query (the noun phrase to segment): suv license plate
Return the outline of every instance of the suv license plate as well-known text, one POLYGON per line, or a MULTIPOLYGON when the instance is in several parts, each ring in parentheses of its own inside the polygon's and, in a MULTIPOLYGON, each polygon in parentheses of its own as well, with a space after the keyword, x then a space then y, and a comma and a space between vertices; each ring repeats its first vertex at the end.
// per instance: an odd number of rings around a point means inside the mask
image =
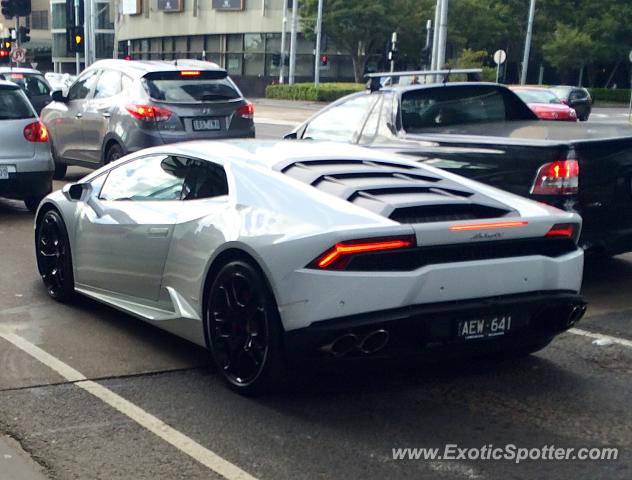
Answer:
POLYGON ((198 119, 193 121, 193 130, 197 131, 220 130, 220 123, 219 119, 198 119))
POLYGON ((486 318, 465 320, 458 322, 457 337, 468 340, 499 336, 503 335, 511 330, 512 326, 512 319, 511 315, 506 314, 486 318))
POLYGON ((8 166, 6 165, 0 165, 0 180, 8 179, 9 177, 9 173, 8 166))

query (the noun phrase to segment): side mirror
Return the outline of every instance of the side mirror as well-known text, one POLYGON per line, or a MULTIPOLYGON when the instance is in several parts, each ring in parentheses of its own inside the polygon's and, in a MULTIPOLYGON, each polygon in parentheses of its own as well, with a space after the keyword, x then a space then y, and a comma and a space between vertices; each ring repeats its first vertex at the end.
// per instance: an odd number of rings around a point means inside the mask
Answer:
POLYGON ((50 93, 52 100, 58 102, 63 102, 63 103, 67 102, 67 98, 64 94, 62 90, 55 90, 50 93))
POLYGON ((296 139, 298 138, 296 130, 292 132, 290 132, 284 135, 283 139, 285 140, 289 140, 296 139))
POLYGON ((92 192, 92 186, 88 183, 75 183, 73 184, 67 184, 62 188, 62 192, 67 199, 71 201, 86 201, 90 196, 92 192))

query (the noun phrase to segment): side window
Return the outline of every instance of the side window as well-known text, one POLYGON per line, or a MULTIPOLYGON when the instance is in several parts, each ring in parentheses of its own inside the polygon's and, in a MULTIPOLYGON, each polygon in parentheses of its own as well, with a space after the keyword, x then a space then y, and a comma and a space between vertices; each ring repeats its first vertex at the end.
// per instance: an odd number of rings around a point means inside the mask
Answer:
POLYGON ((106 98, 114 96, 121 92, 121 75, 119 72, 112 70, 103 70, 98 80, 95 91, 94 96, 95 99, 100 98, 106 98))
POLYGON ((189 168, 184 185, 182 199, 187 200, 209 198, 220 196, 228 194, 228 185, 225 171, 223 167, 208 161, 196 160, 189 160, 189 168))
POLYGON ((68 95, 68 100, 79 100, 87 98, 95 84, 97 79, 97 70, 92 70, 81 77, 70 87, 68 95))
POLYGON ((307 139, 352 142, 355 136, 360 130, 366 115, 378 96, 374 94, 361 94, 331 108, 315 118, 310 123, 306 128, 302 138, 307 139))
POLYGON ((154 155, 133 160, 111 170, 101 190, 100 199, 105 200, 118 201, 163 201, 180 199, 188 165, 187 159, 164 155, 154 155))

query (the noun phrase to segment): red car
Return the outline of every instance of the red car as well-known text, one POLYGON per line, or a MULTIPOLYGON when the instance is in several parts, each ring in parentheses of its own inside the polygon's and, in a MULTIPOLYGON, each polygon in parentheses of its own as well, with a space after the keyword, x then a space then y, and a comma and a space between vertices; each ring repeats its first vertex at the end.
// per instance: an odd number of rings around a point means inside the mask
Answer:
POLYGON ((577 121, 577 115, 575 110, 562 102, 551 90, 545 88, 527 87, 510 87, 528 106, 540 119, 544 120, 567 121, 577 121))

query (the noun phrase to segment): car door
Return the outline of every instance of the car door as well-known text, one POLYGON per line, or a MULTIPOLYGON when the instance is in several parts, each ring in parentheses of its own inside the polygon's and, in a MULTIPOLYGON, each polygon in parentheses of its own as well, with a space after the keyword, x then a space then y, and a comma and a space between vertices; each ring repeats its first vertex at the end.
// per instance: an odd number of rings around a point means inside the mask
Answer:
POLYGON ((25 75, 25 91, 37 113, 39 114, 44 107, 51 101, 50 92, 50 88, 43 78, 35 75, 25 75))
POLYGON ((108 174, 92 181, 93 193, 89 200, 83 204, 79 211, 74 249, 74 260, 76 264, 76 281, 78 285, 122 295, 150 304, 158 300, 163 270, 175 223, 182 206, 181 195, 187 168, 187 159, 160 154, 155 154, 130 160, 110 170, 108 174))
POLYGON ((103 140, 109 129, 110 121, 117 97, 121 93, 122 87, 122 74, 118 71, 107 69, 103 69, 97 81, 94 93, 90 99, 86 100, 82 124, 86 159, 91 162, 98 164, 102 161, 102 152, 103 140))
POLYGON ((52 124, 52 138, 56 154, 63 158, 73 160, 86 161, 85 148, 82 126, 85 104, 92 94, 98 77, 98 70, 92 70, 84 72, 69 89, 66 101, 60 105, 55 105, 58 114, 52 124))
POLYGON ((311 120, 305 127, 300 138, 304 139, 321 140, 356 143, 368 115, 380 94, 375 94, 363 92, 352 96, 347 99, 333 105, 311 120))

